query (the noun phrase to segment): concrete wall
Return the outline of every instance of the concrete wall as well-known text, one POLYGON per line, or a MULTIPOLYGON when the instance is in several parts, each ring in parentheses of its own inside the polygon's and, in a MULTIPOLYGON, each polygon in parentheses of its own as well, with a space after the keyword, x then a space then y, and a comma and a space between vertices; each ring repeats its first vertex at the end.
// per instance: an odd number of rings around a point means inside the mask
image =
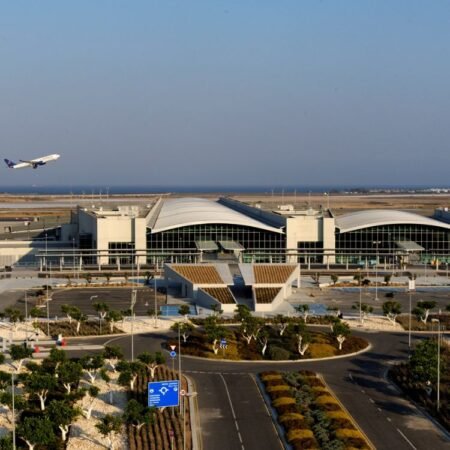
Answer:
MULTIPOLYGON (((297 216, 287 217, 286 234, 286 249, 294 250, 293 254, 298 247, 298 242, 323 242, 323 248, 329 250, 324 252, 325 254, 334 251, 335 247, 335 221, 334 217, 324 217, 320 214, 311 213, 310 215, 306 214, 297 216)), ((296 262, 296 257, 293 256, 290 261, 288 257, 288 262, 296 262)), ((329 263, 334 263, 334 256, 330 256, 329 263)))
MULTIPOLYGON (((103 217, 100 211, 98 216, 88 211, 80 210, 78 220, 78 230, 80 234, 87 233, 92 234, 94 249, 107 251, 109 248, 109 243, 118 242, 134 243, 136 250, 146 250, 146 219, 144 218, 131 216, 124 213, 110 214, 107 210, 103 217)), ((136 264, 142 264, 146 262, 146 256, 136 256, 136 264)), ((108 264, 108 256, 101 256, 99 259, 99 264, 108 264)))

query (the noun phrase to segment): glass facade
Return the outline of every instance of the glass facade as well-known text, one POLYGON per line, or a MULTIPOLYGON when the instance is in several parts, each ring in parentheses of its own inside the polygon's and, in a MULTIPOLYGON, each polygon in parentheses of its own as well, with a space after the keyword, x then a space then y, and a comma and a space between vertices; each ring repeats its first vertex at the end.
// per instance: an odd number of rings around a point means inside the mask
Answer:
POLYGON ((152 253, 161 260, 164 254, 173 255, 177 262, 191 262, 193 254, 199 253, 195 244, 196 241, 213 241, 219 245, 219 241, 234 241, 243 246, 245 250, 253 251, 266 249, 270 251, 280 251, 280 253, 284 253, 286 239, 284 234, 248 227, 229 224, 206 224, 181 227, 153 234, 147 233, 147 250, 149 254, 149 260, 153 260, 152 253))
POLYGON ((336 244, 337 262, 342 263, 346 262, 359 263, 362 257, 376 260, 378 253, 378 261, 383 262, 391 262, 395 258, 409 253, 410 257, 410 261, 430 262, 438 258, 443 262, 447 261, 450 247, 450 231, 443 228, 423 225, 407 224, 397 224, 395 225, 385 225, 360 229, 344 233, 336 232, 336 244), (424 251, 415 251, 407 252, 399 248, 396 242, 413 242, 424 248, 424 251), (441 259, 438 255, 442 255, 441 259))

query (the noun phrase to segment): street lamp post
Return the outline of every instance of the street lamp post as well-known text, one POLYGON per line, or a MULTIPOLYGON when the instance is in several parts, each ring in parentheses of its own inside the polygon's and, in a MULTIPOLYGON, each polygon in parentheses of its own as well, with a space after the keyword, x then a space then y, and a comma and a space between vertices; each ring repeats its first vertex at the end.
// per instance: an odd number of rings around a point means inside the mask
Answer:
POLYGON ((133 362, 134 360, 134 316, 135 318, 134 307, 136 302, 137 292, 134 288, 131 294, 131 313, 132 317, 131 326, 131 358, 133 362))
POLYGON ((440 408, 440 347, 441 335, 440 337, 441 329, 440 320, 435 318, 431 320, 433 321, 432 322, 438 323, 438 347, 437 351, 438 355, 437 362, 437 403, 436 408, 438 412, 440 408))
POLYGON ((16 431, 15 410, 15 399, 14 378, 14 371, 12 371, 11 376, 11 380, 12 400, 12 434, 13 446, 13 450, 16 450, 16 431))
POLYGON ((154 316, 155 320, 154 325, 155 328, 158 328, 158 319, 157 300, 157 292, 156 277, 156 273, 155 271, 154 282, 154 316))
POLYGON ((28 307, 27 294, 27 290, 25 290, 25 320, 26 336, 26 340, 28 345, 28 321, 27 323, 28 317, 28 307))
POLYGON ((375 274, 375 296, 374 300, 377 301, 379 300, 378 295, 378 262, 379 256, 378 247, 381 242, 382 241, 373 241, 373 245, 374 243, 376 246, 376 255, 375 274))
POLYGON ((359 293, 359 307, 360 323, 362 323, 362 284, 361 275, 361 271, 362 270, 358 269, 358 273, 359 293))
POLYGON ((412 307, 412 291, 410 288, 409 293, 409 320, 408 339, 408 344, 410 350, 411 348, 411 333, 412 307))

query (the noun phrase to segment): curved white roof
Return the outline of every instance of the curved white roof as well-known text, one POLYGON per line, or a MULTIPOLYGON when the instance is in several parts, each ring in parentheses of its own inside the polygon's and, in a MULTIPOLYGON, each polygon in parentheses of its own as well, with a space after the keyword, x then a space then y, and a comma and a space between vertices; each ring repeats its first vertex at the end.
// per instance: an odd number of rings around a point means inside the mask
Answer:
POLYGON ((399 224, 412 224, 439 227, 447 229, 450 229, 450 225, 436 220, 413 213, 394 210, 364 210, 336 217, 336 226, 340 231, 342 233, 365 228, 384 225, 399 224))
POLYGON ((212 200, 197 198, 179 198, 165 200, 154 225, 151 230, 152 234, 176 228, 193 225, 210 224, 215 223, 245 226, 278 233, 284 233, 281 229, 269 226, 212 200))

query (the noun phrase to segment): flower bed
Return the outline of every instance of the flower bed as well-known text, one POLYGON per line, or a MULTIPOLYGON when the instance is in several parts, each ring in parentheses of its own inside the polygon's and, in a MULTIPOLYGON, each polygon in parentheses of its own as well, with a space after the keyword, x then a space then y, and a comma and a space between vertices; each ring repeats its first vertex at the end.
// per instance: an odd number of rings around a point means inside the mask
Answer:
POLYGON ((368 449, 372 448, 370 444, 365 437, 357 428, 352 418, 342 408, 337 400, 315 373, 308 371, 293 372, 285 373, 271 371, 261 373, 260 378, 266 393, 270 398, 272 407, 276 413, 277 420, 284 430, 286 440, 294 450, 307 449, 368 449), (283 396, 278 396, 279 392, 283 392, 283 396))

